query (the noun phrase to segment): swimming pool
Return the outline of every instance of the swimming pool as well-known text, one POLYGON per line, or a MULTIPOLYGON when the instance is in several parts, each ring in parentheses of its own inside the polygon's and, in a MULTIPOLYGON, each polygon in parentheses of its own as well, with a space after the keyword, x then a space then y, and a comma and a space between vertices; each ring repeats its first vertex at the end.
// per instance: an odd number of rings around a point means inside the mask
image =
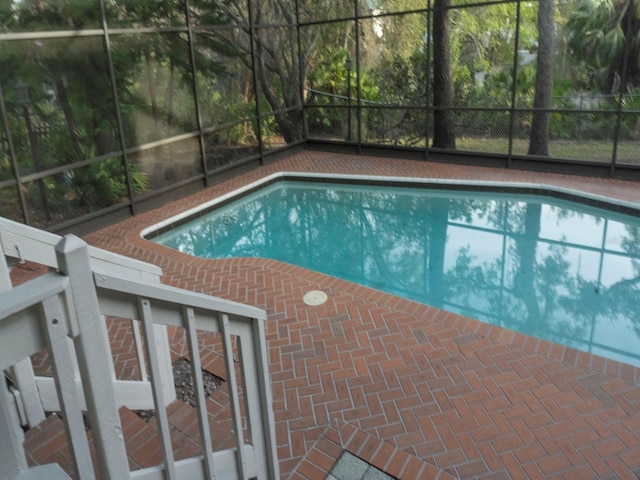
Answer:
POLYGON ((236 199, 226 198, 226 204, 152 237, 153 241, 195 256, 207 258, 244 257, 264 257, 284 261, 547 340, 638 366, 640 362, 640 255, 640 218, 550 197, 489 192, 423 188, 300 181, 278 181, 236 199))

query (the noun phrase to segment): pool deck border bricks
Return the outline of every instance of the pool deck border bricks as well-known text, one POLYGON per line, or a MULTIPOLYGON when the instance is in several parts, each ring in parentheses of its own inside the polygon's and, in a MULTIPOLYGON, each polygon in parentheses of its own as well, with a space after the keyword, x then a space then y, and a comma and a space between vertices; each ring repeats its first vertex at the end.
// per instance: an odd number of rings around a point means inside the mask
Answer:
POLYGON ((278 172, 357 175, 550 185, 640 205, 640 184, 618 180, 310 151, 302 151, 84 237, 90 244, 161 266, 167 284, 254 305, 266 310, 278 453, 283 479, 324 479, 345 449, 397 478, 479 478, 640 479, 640 377, 638 368, 516 333, 275 260, 241 258, 213 260, 195 258, 143 239, 139 233, 168 218, 278 172), (329 298, 323 305, 307 305, 302 298, 310 290, 324 290, 329 298), (346 448, 356 438, 363 442, 360 448, 346 448), (346 429, 355 432, 345 444, 346 429))

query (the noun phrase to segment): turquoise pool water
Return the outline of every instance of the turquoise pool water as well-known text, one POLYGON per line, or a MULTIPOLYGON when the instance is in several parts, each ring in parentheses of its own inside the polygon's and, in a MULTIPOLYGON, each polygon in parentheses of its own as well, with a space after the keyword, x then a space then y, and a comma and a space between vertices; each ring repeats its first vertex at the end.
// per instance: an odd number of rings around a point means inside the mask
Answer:
POLYGON ((635 365, 640 367, 640 220, 634 217, 547 197, 395 187, 280 181, 241 198, 156 237, 154 241, 195 256, 210 258, 241 257, 265 257, 284 261, 544 339, 635 365))

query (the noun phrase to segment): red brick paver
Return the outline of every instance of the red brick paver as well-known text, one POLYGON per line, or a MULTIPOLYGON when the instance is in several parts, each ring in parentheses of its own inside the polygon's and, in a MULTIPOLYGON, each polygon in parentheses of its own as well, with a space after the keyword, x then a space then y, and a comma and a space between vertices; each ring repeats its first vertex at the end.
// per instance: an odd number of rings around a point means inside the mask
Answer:
POLYGON ((289 480, 306 480, 325 477, 331 470, 344 451, 358 457, 377 468, 400 480, 450 480, 456 477, 441 470, 429 463, 423 461, 392 445, 349 424, 340 421, 336 421, 329 426, 316 443, 307 453, 291 476, 289 480))
MULTIPOLYGON (((638 478, 640 474, 640 369, 555 345, 277 261, 258 259, 207 260, 190 257, 140 238, 141 230, 204 202, 273 173, 290 171, 514 182, 554 185, 640 204, 640 190, 637 183, 558 175, 305 151, 86 236, 89 243, 163 267, 165 283, 262 307, 270 314, 267 326, 279 458, 282 478, 321 478, 331 460, 314 450, 334 421, 355 428, 351 447, 374 463, 383 462, 376 455, 382 447, 378 440, 448 474, 464 478, 638 478), (330 298, 323 306, 310 307, 301 298, 311 289, 322 289, 330 298), (304 456, 313 452, 309 466, 302 468, 304 456)), ((399 474, 423 467, 408 460, 396 464, 391 457, 387 466, 399 474)))

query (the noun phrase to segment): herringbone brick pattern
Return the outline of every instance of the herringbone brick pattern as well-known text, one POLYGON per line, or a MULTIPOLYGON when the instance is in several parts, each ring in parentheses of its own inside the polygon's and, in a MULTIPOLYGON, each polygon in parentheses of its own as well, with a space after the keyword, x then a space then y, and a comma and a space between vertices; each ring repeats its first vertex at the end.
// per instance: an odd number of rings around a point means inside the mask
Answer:
POLYGON ((386 442, 351 425, 340 421, 336 421, 328 427, 317 442, 309 451, 291 476, 289 480, 303 480, 311 478, 324 478, 327 472, 331 470, 342 453, 348 452, 358 457, 382 471, 400 480, 432 479, 447 480, 455 478, 451 475, 386 442))
POLYGON ((114 318, 107 318, 106 320, 112 352, 116 378, 124 380, 142 380, 138 358, 136 351, 132 321, 128 319, 114 318))
MULTIPOLYGON (((64 430, 63 422, 57 414, 51 414, 39 425, 27 431, 25 437, 25 447, 29 465, 41 465, 49 463, 56 463, 73 478, 74 474, 73 469, 72 457, 64 430)), ((156 420, 152 419, 147 422, 126 407, 121 407, 119 412, 129 463, 129 467, 132 471, 163 464, 162 449, 156 420)), ((197 414, 192 406, 180 400, 176 400, 166 408, 170 429, 171 441, 175 460, 182 460, 202 454, 197 414)), ((225 388, 217 389, 206 401, 209 414, 209 427, 214 451, 235 447, 232 420, 227 413, 230 409, 229 397, 225 388)), ((97 466, 94 443, 89 429, 87 433, 94 466, 97 466)))
MULTIPOLYGON (((85 237, 89 243, 161 266, 168 284, 251 304, 268 310, 267 332, 280 464, 283 478, 323 478, 332 461, 324 459, 319 469, 305 469, 305 456, 314 450, 329 427, 339 421, 447 473, 462 478, 493 478, 640 479, 640 380, 639 369, 518 334, 280 262, 261 259, 204 260, 190 257, 140 238, 141 229, 268 175, 285 171, 475 180, 536 184, 549 184, 640 204, 640 191, 635 183, 558 175, 304 151, 85 237), (311 289, 321 289, 330 296, 326 304, 310 308, 301 299, 311 289)), ((359 451, 362 456, 373 455, 364 445, 359 451)), ((337 456, 339 449, 327 448, 337 456)))

